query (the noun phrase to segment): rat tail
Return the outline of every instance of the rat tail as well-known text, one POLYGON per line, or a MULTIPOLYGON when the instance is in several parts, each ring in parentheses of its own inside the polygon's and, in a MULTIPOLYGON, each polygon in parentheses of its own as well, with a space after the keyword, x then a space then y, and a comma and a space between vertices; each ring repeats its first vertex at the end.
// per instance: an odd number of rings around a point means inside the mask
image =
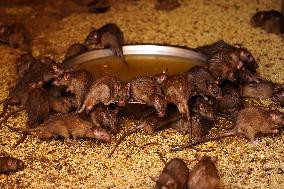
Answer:
MULTIPOLYGON (((10 116, 14 115, 19 112, 24 110, 24 108, 20 108, 20 109, 14 111, 5 116, 3 119, 0 123, 0 128, 2 124, 6 122, 9 118, 10 116)), ((9 128, 11 126, 5 125, 9 128)), ((3 111, 1 114, 2 116, 3 111)), ((6 113, 6 110, 5 111, 6 113)))
POLYGON ((193 142, 190 142, 186 144, 178 146, 173 146, 170 151, 181 151, 187 148, 189 148, 197 145, 203 143, 216 140, 226 137, 233 136, 237 135, 236 134, 236 132, 234 128, 233 129, 225 133, 223 133, 219 135, 211 137, 204 138, 197 140, 193 142))
POLYGON ((15 148, 20 144, 24 142, 28 135, 27 133, 24 133, 22 136, 13 146, 15 148))
POLYGON ((4 99, 0 101, 0 104, 2 104, 8 99, 4 99))
POLYGON ((156 152, 162 162, 166 165, 167 163, 167 161, 166 161, 164 156, 159 152, 156 152))
POLYGON ((0 118, 1 118, 6 114, 8 107, 8 103, 5 103, 6 101, 5 99, 2 103, 1 101, 1 104, 4 103, 2 112, 1 111, 0 118))
POLYGON ((136 127, 134 128, 132 128, 124 133, 117 141, 111 152, 109 153, 108 158, 110 158, 115 151, 116 149, 123 140, 128 136, 134 133, 135 133, 141 129, 136 127))
MULTIPOLYGON (((40 130, 41 128, 42 127, 33 128, 29 128, 29 126, 25 129, 17 129, 15 130, 19 130, 15 132, 20 132, 22 135, 23 133, 22 137, 12 146, 15 148, 20 144, 24 142, 27 137, 30 133, 30 132, 34 132, 40 130)), ((14 127, 13 129, 15 129, 14 127)))

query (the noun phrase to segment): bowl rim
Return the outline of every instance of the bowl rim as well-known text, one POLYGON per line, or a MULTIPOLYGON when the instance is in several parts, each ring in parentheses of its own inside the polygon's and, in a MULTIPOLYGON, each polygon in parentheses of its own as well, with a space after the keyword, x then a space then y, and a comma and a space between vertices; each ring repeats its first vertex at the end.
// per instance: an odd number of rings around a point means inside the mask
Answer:
MULTIPOLYGON (((206 56, 201 53, 200 53, 193 49, 185 46, 172 45, 156 44, 152 44, 144 43, 142 44, 127 44, 123 46, 123 51, 124 55, 159 55, 177 57, 187 59, 195 59, 204 62, 207 60, 206 56)), ((106 48, 102 49, 93 49, 79 55, 63 61, 64 66, 68 67, 87 62, 96 59, 108 57, 115 56, 113 52, 110 48, 106 48)))

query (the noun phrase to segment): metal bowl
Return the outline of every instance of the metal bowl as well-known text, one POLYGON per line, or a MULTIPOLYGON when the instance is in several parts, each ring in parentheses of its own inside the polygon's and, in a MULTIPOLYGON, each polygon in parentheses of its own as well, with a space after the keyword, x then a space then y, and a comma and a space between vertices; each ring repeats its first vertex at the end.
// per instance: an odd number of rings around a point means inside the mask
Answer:
MULTIPOLYGON (((206 61, 206 57, 204 55, 193 50, 185 47, 174 46, 164 45, 142 44, 138 44, 140 45, 127 45, 123 46, 123 51, 125 56, 132 55, 162 55, 171 57, 175 57, 187 59, 192 60, 196 60, 200 62, 204 62, 206 61)), ((113 52, 109 49, 99 49, 97 50, 92 50, 82 54, 64 62, 64 64, 68 67, 72 67, 82 63, 91 61, 96 59, 114 56, 113 52)))

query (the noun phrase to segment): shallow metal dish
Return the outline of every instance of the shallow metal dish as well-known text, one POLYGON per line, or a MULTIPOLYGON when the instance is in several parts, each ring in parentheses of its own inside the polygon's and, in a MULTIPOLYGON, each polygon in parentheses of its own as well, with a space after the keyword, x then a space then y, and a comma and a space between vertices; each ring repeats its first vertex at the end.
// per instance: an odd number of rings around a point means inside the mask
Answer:
MULTIPOLYGON (((138 45, 127 45, 123 46, 123 49, 124 55, 161 55, 177 57, 187 59, 193 59, 197 60, 201 62, 205 62, 206 61, 206 57, 202 54, 192 50, 188 48, 175 46, 146 44, 140 44, 138 45)), ((95 59, 107 57, 114 56, 113 52, 109 49, 100 49, 96 50, 92 50, 75 57, 63 63, 68 67, 71 66, 76 66, 76 64, 79 64, 90 61, 95 59)))
MULTIPOLYGON (((183 47, 172 46, 158 45, 141 44, 137 45, 127 45, 123 46, 123 50, 125 57, 136 55, 142 57, 145 55, 145 60, 149 55, 152 56, 165 56, 169 58, 174 57, 183 59, 190 63, 192 60, 198 62, 203 63, 206 61, 206 57, 203 55, 193 50, 183 47)), ((82 54, 64 62, 65 67, 69 68, 71 67, 76 69, 85 63, 90 62, 90 61, 95 64, 98 63, 99 66, 99 60, 102 59, 110 57, 114 57, 114 56, 113 52, 109 49, 99 49, 97 50, 92 50, 82 54)), ((131 101, 127 103, 134 103, 142 104, 144 103, 131 101)), ((86 70, 90 71, 92 70, 88 69, 86 70)), ((151 67, 151 69, 155 69, 153 68, 151 67)), ((155 61, 152 62, 155 63, 155 61)), ((177 62, 172 62, 175 63, 177 62)))

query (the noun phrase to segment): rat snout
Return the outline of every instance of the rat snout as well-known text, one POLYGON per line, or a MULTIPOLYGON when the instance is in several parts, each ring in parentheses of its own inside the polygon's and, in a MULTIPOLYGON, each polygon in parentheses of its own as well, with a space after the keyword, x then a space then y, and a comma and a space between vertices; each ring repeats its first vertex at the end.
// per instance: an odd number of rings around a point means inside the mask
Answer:
POLYGON ((99 127, 94 127, 93 129, 93 133, 95 138, 104 142, 111 142, 111 136, 108 132, 107 134, 107 131, 99 127))

